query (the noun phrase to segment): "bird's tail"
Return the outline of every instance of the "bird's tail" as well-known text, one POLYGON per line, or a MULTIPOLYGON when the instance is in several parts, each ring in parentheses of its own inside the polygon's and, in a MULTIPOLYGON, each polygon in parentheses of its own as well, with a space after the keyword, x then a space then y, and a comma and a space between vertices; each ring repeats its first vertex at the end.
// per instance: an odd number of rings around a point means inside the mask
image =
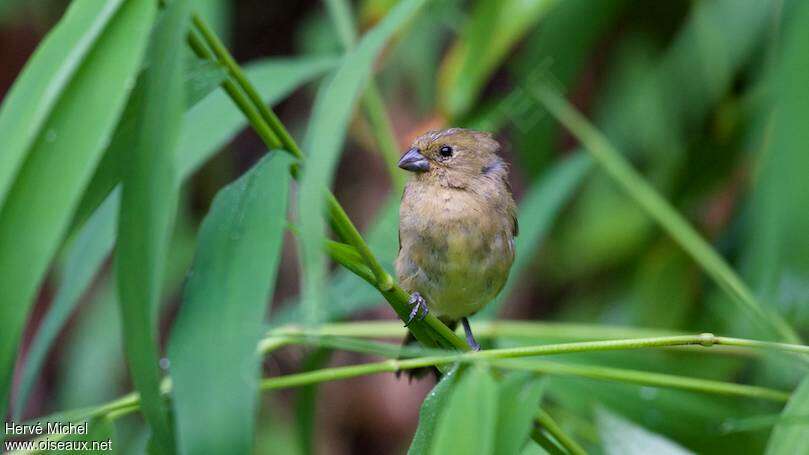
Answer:
MULTIPOLYGON (((440 380, 442 374, 436 367, 433 366, 429 367, 422 367, 414 369, 405 370, 404 372, 408 377, 408 379, 412 381, 414 379, 419 380, 431 372, 435 375, 436 380, 440 380)), ((402 343, 402 347, 404 348, 418 343, 412 332, 408 331, 402 343)), ((458 322, 457 320, 446 320, 442 318, 440 319, 452 330, 456 329, 458 322)), ((402 369, 396 372, 397 377, 401 377, 402 369)), ((403 355, 400 355, 399 360, 407 357, 403 355)))

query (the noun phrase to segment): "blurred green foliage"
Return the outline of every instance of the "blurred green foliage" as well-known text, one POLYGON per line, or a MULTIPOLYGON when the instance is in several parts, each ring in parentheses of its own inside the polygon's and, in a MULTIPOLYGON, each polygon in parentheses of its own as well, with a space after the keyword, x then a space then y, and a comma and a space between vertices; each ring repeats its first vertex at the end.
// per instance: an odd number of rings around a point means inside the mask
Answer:
MULTIPOLYGON (((75 0, 59 19, 67 1, 0 2, 0 26, 55 23, 3 99, 0 120, 0 413, 13 409, 14 420, 69 410, 61 419, 90 419, 92 438, 113 437, 116 452, 196 453, 227 448, 239 453, 313 453, 325 450, 319 441, 352 426, 322 412, 336 389, 307 385, 294 408, 277 392, 259 398, 258 381, 263 372, 330 374, 329 364, 346 360, 331 352, 358 346, 355 339, 326 341, 301 363, 298 348, 268 353, 264 364, 254 348, 262 327, 275 331, 385 313, 379 290, 354 273, 374 271, 353 246, 342 245, 359 269, 332 269, 323 241, 330 233, 323 190, 332 187, 351 218, 361 220, 371 252, 389 274, 397 252, 398 190, 394 150, 428 127, 463 126, 493 130, 505 145, 520 215, 517 259, 506 289, 472 324, 506 315, 558 325, 557 337, 496 332, 486 347, 506 347, 583 339, 566 321, 615 327, 616 338, 637 336, 630 328, 713 333, 755 339, 772 337, 760 321, 771 313, 799 338, 809 334, 809 187, 804 184, 809 148, 809 4, 795 0, 720 0, 652 2, 637 0, 391 0, 329 1, 311 8, 271 7, 294 33, 286 37, 268 27, 262 35, 295 48, 295 54, 244 63, 246 77, 262 102, 272 105, 303 148, 298 184, 288 184, 288 156, 257 157, 243 145, 256 137, 235 136, 249 125, 271 150, 274 131, 225 60, 190 53, 187 32, 212 53, 198 16, 189 16, 184 1, 116 0, 99 9, 93 0, 75 0), (663 217, 637 202, 638 185, 627 185, 590 156, 580 130, 569 133, 535 95, 538 88, 564 96, 591 122, 595 133, 638 173, 643 190, 674 208, 673 215, 706 242, 708 256, 694 253, 663 217), (737 271, 762 313, 740 311, 722 286, 737 271), (138 409, 130 397, 103 404, 135 386, 145 420, 126 416, 138 409), (710 254, 732 266, 723 276, 710 254), (287 222, 300 234, 281 238, 287 222)), ((809 453, 806 361, 772 351, 715 356, 689 350, 585 352, 553 359, 564 365, 638 370, 795 391, 787 404, 568 376, 511 373, 481 364, 454 366, 424 399, 417 429, 374 449, 415 453, 576 453, 579 443, 591 453, 809 453), (553 421, 533 426, 540 407, 553 421)), ((226 43, 239 42, 241 18, 270 6, 222 0, 188 2, 226 43)), ((352 384, 376 404, 395 392, 352 384)), ((366 421, 358 433, 385 432, 384 423, 366 421)), ((357 325, 342 336, 362 337, 357 325)))

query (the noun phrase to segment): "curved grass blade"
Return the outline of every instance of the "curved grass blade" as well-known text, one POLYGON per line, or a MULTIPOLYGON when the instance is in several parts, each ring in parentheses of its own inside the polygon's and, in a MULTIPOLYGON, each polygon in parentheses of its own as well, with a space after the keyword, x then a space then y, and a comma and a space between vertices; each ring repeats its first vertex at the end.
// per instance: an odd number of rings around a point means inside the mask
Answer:
POLYGON ((83 227, 67 252, 58 290, 48 311, 31 344, 23 368, 13 411, 14 418, 19 420, 24 410, 31 390, 40 371, 52 344, 76 306, 109 255, 113 248, 120 201, 120 192, 113 192, 83 227))
MULTIPOLYGON (((73 211, 123 108, 130 82, 134 79, 155 9, 151 2, 127 2, 121 6, 104 30, 69 84, 65 86, 40 129, 45 132, 37 137, 8 194, 0 215, 0 296, 0 319, 5 324, 0 336, 0 414, 5 414, 13 366, 20 335, 37 288, 67 228, 73 211)), ((78 11, 90 14, 89 8, 99 12, 96 1, 80 1, 69 16, 74 20, 78 11)))
POLYGON ((324 298, 323 292, 326 276, 326 260, 321 243, 325 229, 323 215, 325 207, 324 188, 330 187, 333 174, 355 103, 371 74, 375 59, 389 38, 422 8, 427 0, 406 0, 396 5, 380 24, 366 34, 352 51, 348 53, 332 78, 323 87, 317 97, 305 140, 305 149, 310 153, 301 179, 299 200, 301 240, 300 247, 304 281, 302 290, 305 321, 313 323, 321 319, 321 304, 324 298))
POLYGON ((809 422, 804 421, 800 423, 789 422, 790 416, 806 416, 809 412, 809 376, 807 376, 793 393, 783 411, 781 417, 786 421, 775 426, 766 448, 766 455, 780 455, 809 454, 809 439, 807 435, 809 431, 809 422))
POLYGON ((156 317, 172 222, 178 199, 178 184, 176 180, 175 159, 185 100, 182 51, 190 12, 189 1, 173 0, 163 12, 152 34, 148 56, 150 65, 143 73, 135 94, 138 103, 134 108, 133 143, 121 168, 123 181, 118 230, 117 275, 125 353, 133 382, 140 395, 144 417, 151 427, 155 451, 159 453, 174 453, 174 444, 166 407, 160 392, 159 352, 157 344, 156 317))
POLYGON ((452 392, 444 410, 438 419, 433 443, 428 453, 434 454, 485 455, 494 453, 498 407, 498 385, 487 368, 474 366, 467 369, 452 392))
POLYGON ((291 159, 286 153, 271 153, 235 182, 220 191, 202 225, 196 257, 184 293, 184 299, 172 335, 169 350, 174 387, 173 402, 178 448, 181 453, 249 453, 254 439, 253 429, 256 412, 260 358, 255 348, 261 337, 268 299, 272 294, 286 222, 286 211, 291 159))
POLYGON ((77 72, 86 61, 89 54, 123 4, 122 0, 106 1, 102 8, 94 1, 75 1, 54 29, 46 37, 30 59, 6 97, 0 109, 0 135, 3 139, 3 152, 0 156, 0 206, 1 208, 16 175, 30 150, 42 133, 46 122, 77 72))
POLYGON ((767 308, 763 307, 747 286, 725 261, 663 197, 641 176, 611 144, 603 134, 596 129, 557 92, 545 84, 533 88, 532 93, 552 114, 576 136, 610 177, 677 241, 723 290, 733 297, 735 302, 744 310, 772 336, 791 342, 799 342, 799 337, 780 315, 767 308))
POLYGON ((408 452, 411 455, 424 454, 428 453, 434 439, 437 424, 439 417, 447 405, 451 392, 455 390, 455 386, 459 374, 460 364, 455 364, 451 369, 446 372, 432 390, 425 398, 422 404, 419 415, 419 423, 408 452))
POLYGON ((533 420, 537 412, 544 387, 544 381, 535 374, 522 372, 512 372, 500 380, 499 391, 497 422, 495 433, 495 448, 494 453, 504 455, 517 454, 529 439, 533 424, 533 420))
MULTIPOLYGON (((177 173, 181 181, 187 178, 220 149, 248 123, 245 117, 222 90, 217 90, 189 106, 184 118, 177 151, 177 173)), ((293 59, 269 59, 253 63, 247 67, 246 72, 265 101, 272 105, 277 103, 291 92, 334 66, 336 59, 329 57, 304 57, 293 59)), ((134 125, 130 120, 121 122, 111 143, 96 171, 74 217, 74 230, 83 223, 120 181, 119 166, 133 141, 134 125)), ((134 109, 134 100, 127 109, 134 109)))

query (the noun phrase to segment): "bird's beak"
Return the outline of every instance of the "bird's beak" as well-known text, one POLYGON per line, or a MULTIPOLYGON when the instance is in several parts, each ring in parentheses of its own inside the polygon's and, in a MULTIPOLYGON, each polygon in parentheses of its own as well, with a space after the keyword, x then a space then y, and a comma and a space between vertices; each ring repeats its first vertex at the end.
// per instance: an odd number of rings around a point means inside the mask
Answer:
POLYGON ((411 148, 401 157, 398 163, 398 167, 411 172, 425 172, 429 170, 430 166, 428 160, 423 156, 418 148, 411 148))

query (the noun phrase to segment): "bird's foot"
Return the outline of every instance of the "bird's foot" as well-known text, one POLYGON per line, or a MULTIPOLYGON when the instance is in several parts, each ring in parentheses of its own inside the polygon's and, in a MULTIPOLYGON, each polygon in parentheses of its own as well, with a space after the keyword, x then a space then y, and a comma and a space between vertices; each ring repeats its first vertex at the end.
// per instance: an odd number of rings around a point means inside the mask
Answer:
POLYGON ((429 312, 426 300, 417 292, 411 294, 408 304, 412 307, 411 312, 407 321, 404 326, 407 327, 415 320, 421 321, 426 317, 429 312))
POLYGON ((467 342, 470 347, 473 351, 480 351, 481 347, 474 337, 472 333, 470 325, 468 320, 465 316, 461 321, 465 332, 467 342))

